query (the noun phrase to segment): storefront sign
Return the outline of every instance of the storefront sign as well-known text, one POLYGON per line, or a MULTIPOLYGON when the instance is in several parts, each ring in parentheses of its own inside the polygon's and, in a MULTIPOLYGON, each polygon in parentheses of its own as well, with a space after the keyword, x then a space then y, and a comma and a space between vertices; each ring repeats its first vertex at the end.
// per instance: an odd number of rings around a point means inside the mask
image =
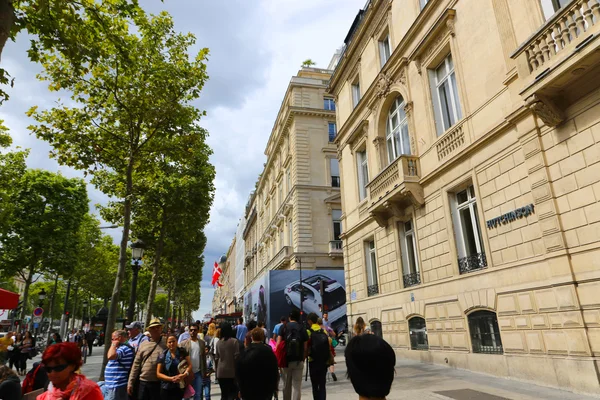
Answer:
POLYGON ((487 225, 488 229, 496 228, 499 225, 504 225, 508 223, 527 216, 531 215, 534 211, 534 204, 529 204, 529 205, 522 207, 510 212, 500 216, 487 221, 487 225))

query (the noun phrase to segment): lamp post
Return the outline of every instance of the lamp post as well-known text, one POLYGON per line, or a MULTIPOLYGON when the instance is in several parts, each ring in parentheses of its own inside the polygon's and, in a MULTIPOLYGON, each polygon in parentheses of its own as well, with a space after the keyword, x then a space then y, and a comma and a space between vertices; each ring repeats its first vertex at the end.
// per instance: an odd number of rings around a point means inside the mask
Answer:
MULTIPOLYGON (((84 299, 82 303, 83 310, 82 323, 82 329, 83 329, 85 324, 87 321, 88 305, 89 305, 88 301, 84 299)), ((89 331, 89 326, 88 329, 89 331)))
POLYGON ((127 319, 130 324, 133 320, 135 308, 136 298, 136 294, 138 274, 141 267, 140 264, 141 259, 142 259, 145 247, 144 242, 138 239, 131 244, 133 264, 132 262, 132 276, 130 296, 129 305, 127 313, 127 319))

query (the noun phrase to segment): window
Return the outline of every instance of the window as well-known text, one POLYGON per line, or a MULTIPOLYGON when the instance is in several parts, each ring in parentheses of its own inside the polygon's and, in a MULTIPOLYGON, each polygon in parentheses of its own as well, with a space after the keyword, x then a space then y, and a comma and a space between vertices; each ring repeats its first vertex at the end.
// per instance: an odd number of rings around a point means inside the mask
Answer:
POLYGON ((477 210, 477 205, 473 186, 472 185, 465 189, 455 194, 452 202, 453 206, 452 212, 458 255, 459 272, 462 274, 483 268, 487 266, 487 262, 484 250, 477 210))
POLYGON ((353 107, 357 106, 361 98, 360 83, 357 77, 357 80, 351 85, 352 93, 353 107))
POLYGON ((289 193, 291 190, 291 171, 289 167, 286 172, 286 180, 287 192, 289 193))
POLYGON ((282 227, 279 232, 279 248, 283 248, 285 244, 284 243, 284 231, 283 227, 282 227))
POLYGON ((550 18, 558 11, 568 3, 571 1, 569 0, 541 0, 541 5, 544 16, 547 21, 550 18))
POLYGON ((375 245, 375 241, 370 241, 365 244, 366 250, 366 256, 367 278, 367 293, 369 297, 375 295, 379 294, 378 280, 377 263, 375 245))
POLYGON ((334 122, 328 122, 328 132, 329 142, 333 142, 335 140, 337 133, 336 123, 334 122))
POLYGON ((502 354, 503 350, 496 314, 494 312, 482 310, 471 313, 468 317, 469 328, 473 353, 502 354))
POLYGON ((428 350, 428 344, 426 323, 424 318, 420 317, 414 317, 408 320, 410 341, 412 351, 413 350, 428 350))
POLYGON ((334 111, 336 110, 335 105, 334 99, 330 98, 324 98, 324 108, 325 110, 334 111))
POLYGON ((429 1, 430 0, 419 0, 420 2, 420 6, 421 10, 424 8, 429 1))
POLYGON ((281 182, 278 186, 279 204, 280 208, 283 203, 283 183, 281 182))
POLYGON ((451 53, 444 60, 435 70, 429 71, 430 75, 430 81, 432 84, 432 96, 434 104, 434 111, 436 119, 436 125, 438 137, 456 123, 462 116, 458 96, 458 92, 453 62, 451 53))
POLYGON ((365 199, 367 195, 367 185, 369 180, 368 173, 368 166, 366 148, 365 150, 357 152, 358 177, 359 183, 359 201, 365 199))
POLYGON ((330 158, 330 166, 331 182, 331 186, 334 187, 340 187, 340 180, 339 163, 337 159, 335 158, 330 158))
POLYGON ((383 67, 384 66, 391 55, 391 47, 389 34, 379 41, 379 51, 380 55, 381 67, 383 67))
POLYGON ((342 230, 342 211, 340 210, 332 210, 333 230, 333 240, 336 241, 341 241, 340 237, 342 230))
POLYGON ((416 285, 421 283, 417 260, 417 255, 415 235, 412 221, 409 221, 402 224, 400 230, 401 234, 400 241, 402 253, 403 281, 405 288, 416 285))
POLYGON ((293 248, 293 227, 291 219, 288 223, 288 245, 293 248))
POLYGON ((410 155, 410 147, 407 116, 404 109, 405 105, 403 98, 399 95, 394 102, 389 112, 387 123, 386 139, 388 154, 388 162, 390 163, 402 154, 410 155))

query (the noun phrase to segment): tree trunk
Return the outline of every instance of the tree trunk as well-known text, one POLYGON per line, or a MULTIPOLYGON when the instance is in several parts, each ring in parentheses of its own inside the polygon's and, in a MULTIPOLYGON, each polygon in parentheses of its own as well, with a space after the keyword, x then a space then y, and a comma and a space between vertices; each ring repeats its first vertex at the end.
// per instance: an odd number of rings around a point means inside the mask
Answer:
POLYGON ((153 303, 155 299, 157 286, 159 267, 164 246, 164 239, 166 231, 165 224, 166 216, 163 208, 163 212, 159 236, 156 248, 156 252, 153 261, 153 267, 149 293, 147 301, 145 321, 145 326, 148 326, 152 317, 152 313, 153 303))
POLYGON ((169 323, 168 321, 170 314, 170 306, 172 290, 170 286, 169 287, 167 295, 167 299, 164 316, 165 324, 167 330, 168 328, 169 323))
POLYGON ((107 354, 111 345, 112 333, 114 330, 118 310, 119 298, 123 282, 125 278, 125 274, 128 261, 127 247, 128 247, 131 219, 131 197, 133 194, 133 184, 132 177, 134 161, 132 152, 131 151, 126 173, 126 189, 124 201, 123 224, 123 229, 120 247, 118 271, 115 279, 105 331, 105 341, 103 361, 100 380, 104 380, 104 373, 106 365, 108 361, 107 354))
POLYGON ((26 279, 25 280, 25 285, 23 297, 23 304, 20 317, 21 321, 21 325, 22 327, 22 322, 25 318, 27 311, 27 307, 29 295, 29 289, 32 282, 33 277, 35 270, 34 266, 30 266, 28 271, 28 275, 26 279))
POLYGON ((53 323, 53 317, 54 305, 57 289, 59 276, 60 275, 56 274, 52 295, 49 306, 49 324, 47 342, 49 342, 51 334, 53 323))
POLYGON ((15 11, 12 4, 14 0, 0 0, 0 57, 6 43, 10 36, 11 31, 14 25, 16 19, 15 15, 15 11))
POLYGON ((78 285, 75 285, 75 290, 73 299, 73 303, 71 313, 71 317, 72 315, 71 321, 69 321, 71 326, 71 329, 75 329, 75 324, 78 299, 78 285))

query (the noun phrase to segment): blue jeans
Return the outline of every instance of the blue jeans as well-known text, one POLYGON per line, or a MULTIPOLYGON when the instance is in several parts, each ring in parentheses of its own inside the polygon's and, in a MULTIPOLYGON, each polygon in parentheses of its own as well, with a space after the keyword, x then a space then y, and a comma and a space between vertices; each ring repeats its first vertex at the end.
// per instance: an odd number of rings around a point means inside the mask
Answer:
POLYGON ((193 385, 195 391, 194 400, 203 400, 203 396, 207 400, 211 400, 211 391, 210 384, 206 385, 203 385, 203 377, 201 371, 199 371, 194 374, 194 378, 193 385))
POLYGON ((127 385, 126 385, 115 388, 107 388, 104 386, 102 391, 104 396, 105 400, 128 400, 127 385))

